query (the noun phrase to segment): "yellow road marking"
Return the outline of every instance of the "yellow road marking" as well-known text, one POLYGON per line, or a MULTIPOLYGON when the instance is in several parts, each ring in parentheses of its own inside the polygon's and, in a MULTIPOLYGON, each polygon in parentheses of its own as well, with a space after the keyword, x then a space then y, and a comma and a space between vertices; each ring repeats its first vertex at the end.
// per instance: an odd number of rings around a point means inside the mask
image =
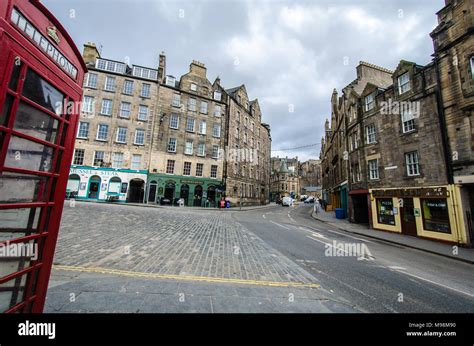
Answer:
POLYGON ((137 277, 159 279, 169 279, 187 281, 200 281, 220 283, 231 283, 251 285, 257 285, 279 287, 295 287, 316 288, 320 288, 319 284, 312 283, 290 282, 263 281, 257 280, 234 279, 226 278, 221 278, 198 276, 182 275, 162 274, 138 272, 129 271, 96 267, 65 266, 61 265, 53 265, 53 269, 59 270, 72 271, 118 275, 133 277, 137 277))

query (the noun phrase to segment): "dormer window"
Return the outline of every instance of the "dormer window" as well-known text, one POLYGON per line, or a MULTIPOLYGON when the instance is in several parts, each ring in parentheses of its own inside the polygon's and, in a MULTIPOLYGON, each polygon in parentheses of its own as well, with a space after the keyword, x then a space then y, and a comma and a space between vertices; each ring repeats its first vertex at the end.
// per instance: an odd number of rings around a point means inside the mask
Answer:
POLYGON ((375 104, 375 93, 371 93, 365 97, 365 111, 369 111, 374 108, 375 104))
POLYGON ((190 86, 190 90, 193 91, 197 91, 197 84, 193 83, 191 83, 190 86))
POLYGON ((175 87, 175 78, 172 76, 167 76, 166 79, 166 85, 170 86, 175 87))
POLYGON ((400 95, 410 90, 411 88, 410 84, 409 73, 407 72, 402 75, 398 77, 398 81, 399 93, 400 95))
POLYGON ((214 94, 214 100, 219 101, 221 101, 221 93, 219 91, 215 91, 214 94))

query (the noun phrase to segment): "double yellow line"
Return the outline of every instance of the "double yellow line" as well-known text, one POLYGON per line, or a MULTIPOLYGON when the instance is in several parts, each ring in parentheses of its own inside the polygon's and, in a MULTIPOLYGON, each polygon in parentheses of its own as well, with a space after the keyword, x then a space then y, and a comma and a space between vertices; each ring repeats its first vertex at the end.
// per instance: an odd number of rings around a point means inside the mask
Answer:
POLYGON ((168 279, 186 281, 197 281, 219 283, 229 283, 249 285, 254 285, 278 287, 290 287, 313 288, 320 288, 319 284, 312 283, 290 282, 265 281, 255 280, 235 279, 199 276, 183 275, 161 274, 152 273, 136 272, 123 270, 94 267, 68 266, 60 265, 53 265, 53 269, 59 270, 106 274, 140 278, 157 279, 168 279))

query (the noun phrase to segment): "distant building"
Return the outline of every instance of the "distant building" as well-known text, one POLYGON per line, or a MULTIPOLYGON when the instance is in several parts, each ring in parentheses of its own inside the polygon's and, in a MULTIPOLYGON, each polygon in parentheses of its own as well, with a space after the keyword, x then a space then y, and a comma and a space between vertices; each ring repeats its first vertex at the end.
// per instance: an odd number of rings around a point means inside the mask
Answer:
POLYGON ((292 196, 296 198, 300 196, 300 180, 298 167, 300 166, 297 158, 284 158, 274 157, 272 160, 272 171, 270 179, 270 192, 271 200, 275 201, 279 198, 287 196, 292 196))
POLYGON ((225 143, 226 154, 225 175, 226 198, 234 205, 256 205, 269 203, 270 189, 270 163, 271 143, 270 126, 262 121, 262 113, 257 99, 250 101, 245 86, 241 86, 224 90, 228 98, 227 125, 225 143))
POLYGON ((318 160, 311 159, 306 161, 299 164, 300 188, 300 194, 302 195, 321 196, 322 192, 322 177, 321 162, 322 161, 318 160))

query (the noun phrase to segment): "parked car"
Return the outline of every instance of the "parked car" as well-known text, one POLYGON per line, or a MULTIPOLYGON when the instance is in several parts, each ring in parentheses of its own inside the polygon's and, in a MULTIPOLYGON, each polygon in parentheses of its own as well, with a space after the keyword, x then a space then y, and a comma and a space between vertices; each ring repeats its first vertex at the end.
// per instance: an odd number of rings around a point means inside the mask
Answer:
POLYGON ((309 196, 304 202, 305 203, 314 203, 315 199, 313 196, 309 196))
POLYGON ((292 206, 294 201, 291 197, 283 197, 282 204, 282 206, 292 206))
POLYGON ((300 197, 300 201, 304 201, 309 197, 307 195, 303 195, 300 197))

